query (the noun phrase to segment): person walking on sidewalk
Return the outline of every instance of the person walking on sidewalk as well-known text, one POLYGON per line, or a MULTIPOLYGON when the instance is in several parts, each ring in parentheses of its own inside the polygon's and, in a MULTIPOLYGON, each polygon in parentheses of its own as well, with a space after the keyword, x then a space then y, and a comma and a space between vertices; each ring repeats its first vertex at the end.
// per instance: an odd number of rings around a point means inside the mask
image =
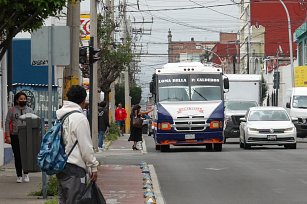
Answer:
POLYGON ((59 184, 58 187, 58 194, 59 204, 75 204, 80 198, 82 193, 86 187, 86 174, 89 173, 91 180, 95 182, 97 179, 97 168, 99 164, 95 156, 92 142, 89 123, 82 111, 85 105, 85 101, 87 94, 85 89, 82 86, 74 85, 68 90, 67 95, 68 101, 63 101, 63 107, 55 112, 58 119, 62 118, 66 114, 72 111, 79 111, 79 112, 73 113, 66 118, 63 124, 63 141, 65 145, 65 152, 68 153, 72 148, 77 140, 77 144, 69 156, 66 164, 64 170, 56 175, 59 184))
POLYGON ((5 139, 6 143, 10 143, 11 144, 14 156, 15 165, 17 177, 16 183, 22 183, 22 181, 27 182, 29 182, 29 177, 28 172, 23 172, 25 174, 22 177, 22 171, 23 171, 22 166, 20 151, 19 141, 18 134, 18 126, 20 126, 23 122, 18 118, 22 115, 28 113, 33 113, 33 110, 29 107, 27 105, 27 96, 26 94, 22 92, 18 92, 14 97, 14 106, 8 110, 7 117, 6 115, 5 127, 6 137, 5 139))
POLYGON ((140 117, 141 117, 146 114, 154 110, 151 110, 142 112, 141 110, 141 106, 137 104, 132 109, 130 117, 131 119, 130 127, 131 133, 129 138, 128 141, 133 141, 134 143, 132 147, 133 150, 139 150, 136 146, 138 141, 139 142, 142 141, 142 127, 140 128, 133 126, 133 118, 140 117))
POLYGON ((115 111, 115 119, 122 136, 123 136, 124 130, 125 121, 127 116, 126 110, 123 108, 121 103, 119 103, 118 106, 115 111))
POLYGON ((104 148, 104 143, 103 145, 104 137, 104 136, 107 132, 110 126, 109 121, 109 113, 107 108, 106 107, 106 103, 107 102, 103 101, 99 104, 98 111, 98 146, 99 150, 103 150, 104 148))

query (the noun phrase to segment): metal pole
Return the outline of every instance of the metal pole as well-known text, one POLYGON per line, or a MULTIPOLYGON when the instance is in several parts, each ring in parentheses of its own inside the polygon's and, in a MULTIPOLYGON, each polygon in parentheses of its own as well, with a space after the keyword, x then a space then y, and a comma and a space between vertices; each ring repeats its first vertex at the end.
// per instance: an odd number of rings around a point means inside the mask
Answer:
MULTIPOLYGON (((93 61, 92 63, 90 59, 89 58, 90 75, 90 81, 89 98, 89 121, 91 129, 91 132, 93 132, 92 126, 93 120, 92 122, 93 118, 93 111, 92 113, 93 105, 93 82, 92 84, 93 80, 93 61)), ((93 39, 94 41, 93 37, 90 37, 89 46, 89 51, 91 54, 91 49, 93 48, 91 48, 93 45, 93 39)))
POLYGON ((288 10, 286 6, 282 0, 279 0, 282 5, 284 8, 286 12, 288 23, 288 29, 289 45, 290 58, 291 68, 291 75, 292 83, 292 87, 295 87, 294 75, 294 71, 293 56, 292 39, 291 22, 290 16, 288 10))
POLYGON ((52 126, 52 33, 53 31, 52 26, 49 26, 48 29, 48 128, 50 129, 52 126))
POLYGON ((72 85, 76 85, 80 84, 79 81, 80 72, 79 65, 79 53, 80 31, 80 1, 72 0, 68 0, 67 13, 67 25, 70 27, 71 31, 70 35, 71 37, 71 43, 70 47, 71 51, 70 65, 67 66, 64 70, 63 91, 63 99, 67 99, 66 94, 69 89, 72 85))
MULTIPOLYGON (((125 108, 128 116, 126 120, 125 121, 125 133, 128 134, 130 133, 130 113, 131 112, 130 109, 131 109, 129 91, 130 93, 129 80, 129 73, 128 71, 129 67, 126 67, 125 72, 124 70, 125 84, 125 108)), ((127 38, 130 37, 128 29, 128 26, 126 14, 126 0, 124 0, 124 10, 123 8, 124 24, 125 28, 124 29, 124 42, 127 43, 127 38)))
MULTIPOLYGON (((92 81, 90 81, 90 82, 92 89, 92 98, 91 103, 92 101, 91 109, 90 109, 92 120, 91 118, 92 140, 94 149, 98 151, 98 67, 97 63, 91 64, 92 68, 91 73, 92 77, 92 81)), ((91 0, 90 5, 90 21, 91 27, 90 34, 93 48, 97 48, 97 1, 95 0, 91 0)))

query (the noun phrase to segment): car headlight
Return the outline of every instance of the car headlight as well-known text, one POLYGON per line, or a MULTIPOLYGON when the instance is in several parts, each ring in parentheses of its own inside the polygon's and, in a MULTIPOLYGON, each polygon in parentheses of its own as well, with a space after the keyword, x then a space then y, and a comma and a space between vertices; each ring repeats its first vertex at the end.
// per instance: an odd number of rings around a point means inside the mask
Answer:
POLYGON ((248 132, 253 132, 254 133, 258 132, 258 129, 254 128, 248 128, 248 132))
POLYGON ((285 132, 293 132, 295 128, 293 127, 289 128, 288 128, 283 131, 285 132))

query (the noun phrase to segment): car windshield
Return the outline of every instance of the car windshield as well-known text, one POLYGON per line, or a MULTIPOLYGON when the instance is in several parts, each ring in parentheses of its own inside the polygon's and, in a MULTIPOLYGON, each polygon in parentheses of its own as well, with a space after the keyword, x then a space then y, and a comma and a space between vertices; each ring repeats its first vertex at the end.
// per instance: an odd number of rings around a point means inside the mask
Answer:
POLYGON ((248 120, 251 121, 289 121, 290 119, 288 115, 285 110, 252 110, 254 111, 250 111, 248 120))
POLYGON ((254 107, 257 106, 257 103, 252 101, 227 101, 225 104, 226 110, 243 110, 247 111, 250 107, 254 107))
POLYGON ((295 108, 300 108, 307 109, 307 96, 293 96, 293 102, 292 106, 295 108))

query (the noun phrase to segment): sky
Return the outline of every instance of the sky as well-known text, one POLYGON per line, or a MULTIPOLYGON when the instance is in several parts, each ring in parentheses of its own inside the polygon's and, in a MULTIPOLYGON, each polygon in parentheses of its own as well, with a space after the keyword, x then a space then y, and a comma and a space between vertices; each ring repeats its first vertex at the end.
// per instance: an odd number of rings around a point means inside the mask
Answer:
MULTIPOLYGON (((149 83, 156 68, 160 67, 167 63, 167 37, 169 29, 172 31, 173 41, 190 41, 192 37, 197 41, 219 41, 219 32, 239 32, 239 19, 240 15, 239 11, 240 7, 234 4, 232 0, 127 0, 127 14, 130 18, 132 27, 136 29, 141 28, 146 29, 146 35, 137 35, 137 45, 142 45, 142 52, 138 47, 138 53, 141 53, 140 72, 136 77, 140 79, 138 83, 142 88, 142 97, 146 102, 149 92, 149 83), (137 22, 146 22, 144 23, 132 23, 137 22), (152 21, 154 23, 148 23, 152 21)), ((81 2, 81 12, 89 11, 89 0, 81 2)), ((122 0, 114 0, 116 8, 122 0)))

